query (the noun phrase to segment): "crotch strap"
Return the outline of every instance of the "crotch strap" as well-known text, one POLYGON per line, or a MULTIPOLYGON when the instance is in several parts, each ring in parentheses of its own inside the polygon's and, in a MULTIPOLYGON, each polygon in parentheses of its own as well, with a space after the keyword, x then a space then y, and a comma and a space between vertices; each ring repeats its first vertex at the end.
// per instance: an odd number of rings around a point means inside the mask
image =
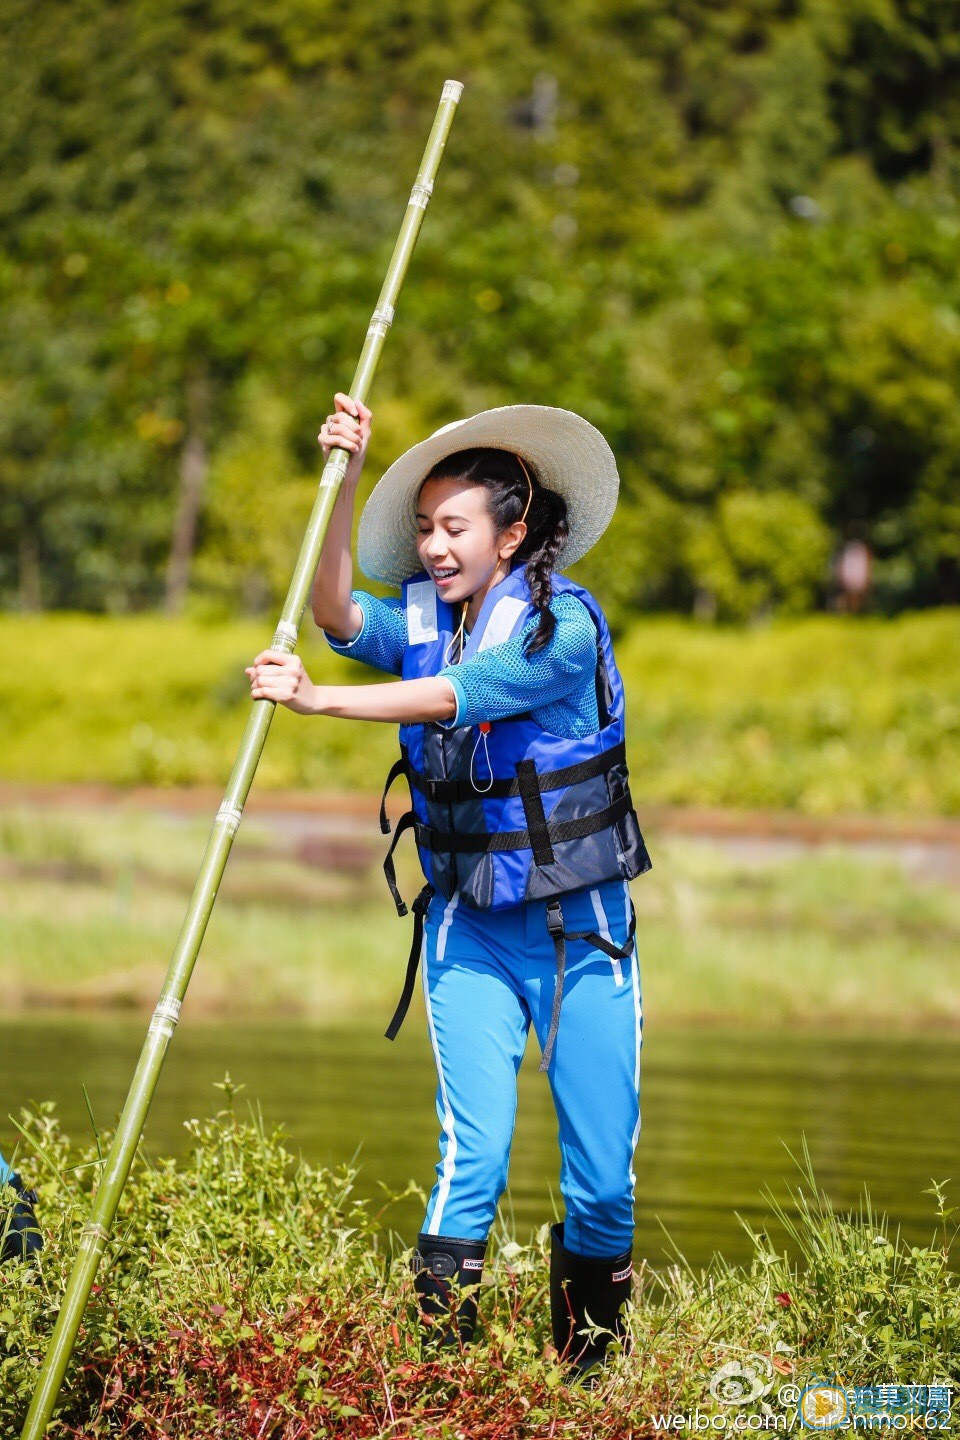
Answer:
POLYGON ((631 918, 626 942, 621 948, 594 931, 584 932, 565 932, 560 899, 555 898, 547 903, 547 928, 554 946, 557 971, 550 1024, 539 1068, 539 1072, 547 1072, 551 1061, 558 1029, 563 996, 566 962, 566 941, 586 940, 594 948, 601 950, 612 959, 625 960, 631 957, 636 927, 635 909, 631 900, 631 918))

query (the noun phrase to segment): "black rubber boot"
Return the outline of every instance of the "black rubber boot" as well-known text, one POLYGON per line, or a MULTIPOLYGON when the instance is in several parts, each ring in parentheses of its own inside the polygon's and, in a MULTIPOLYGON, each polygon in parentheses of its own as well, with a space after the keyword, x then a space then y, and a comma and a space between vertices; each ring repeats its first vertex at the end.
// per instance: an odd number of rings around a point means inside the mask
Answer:
POLYGON ((428 1341, 433 1346, 443 1348, 472 1342, 476 1325, 478 1294, 487 1242, 420 1233, 411 1263, 415 1279, 414 1283, 428 1341), (461 1288, 454 1300, 454 1286, 461 1288))
POLYGON ((620 1309, 630 1296, 632 1280, 632 1255, 630 1249, 615 1257, 603 1258, 582 1257, 567 1250, 563 1242, 563 1224, 551 1226, 550 1302, 554 1343, 563 1361, 573 1369, 575 1379, 580 1379, 602 1364, 612 1336, 621 1336, 625 1331, 620 1309), (600 1327, 605 1332, 592 1339, 583 1332, 587 1325, 600 1327))
POLYGON ((26 1190, 18 1174, 10 1174, 5 1184, 0 1185, 0 1263, 15 1259, 22 1260, 42 1248, 43 1241, 33 1208, 37 1201, 36 1191, 26 1190), (10 1190, 17 1196, 10 1206, 10 1190))

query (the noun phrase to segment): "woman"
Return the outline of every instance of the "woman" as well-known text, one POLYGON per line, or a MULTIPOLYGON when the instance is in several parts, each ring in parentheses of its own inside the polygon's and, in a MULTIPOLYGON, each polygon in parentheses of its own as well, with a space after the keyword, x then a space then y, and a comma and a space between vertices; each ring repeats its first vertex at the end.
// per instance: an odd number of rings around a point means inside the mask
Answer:
POLYGON ((565 1220, 552 1228, 551 1305, 554 1342, 580 1375, 601 1362, 611 1334, 622 1334, 621 1307, 630 1294, 633 1229, 633 1154, 639 1134, 640 987, 628 880, 651 867, 628 791, 623 732, 623 692, 602 610, 588 592, 555 572, 556 562, 574 562, 599 538, 613 514, 619 484, 613 453, 593 425, 567 411, 525 404, 486 411, 444 428, 400 457, 381 478, 361 516, 357 556, 368 577, 402 587, 399 601, 352 590, 351 531, 354 500, 370 433, 371 411, 340 393, 319 437, 324 453, 344 447, 352 456, 334 508, 312 593, 313 615, 335 650, 403 678, 399 682, 354 687, 312 685, 298 657, 265 650, 248 669, 252 697, 273 699, 300 713, 400 723, 401 757, 387 781, 405 774, 413 805, 398 827, 385 869, 401 914, 391 855, 402 830, 413 828, 428 885, 415 903, 416 931, 403 997, 387 1035, 395 1035, 410 996, 421 940, 428 1025, 437 1067, 440 1162, 413 1260, 424 1325, 441 1345, 471 1339, 476 1322, 476 1287, 454 1304, 453 1286, 478 1286, 489 1231, 505 1184, 516 1108, 516 1078, 531 1023, 536 1031, 559 1119, 565 1220), (606 1332, 592 1340, 583 1331, 588 1322, 606 1332))

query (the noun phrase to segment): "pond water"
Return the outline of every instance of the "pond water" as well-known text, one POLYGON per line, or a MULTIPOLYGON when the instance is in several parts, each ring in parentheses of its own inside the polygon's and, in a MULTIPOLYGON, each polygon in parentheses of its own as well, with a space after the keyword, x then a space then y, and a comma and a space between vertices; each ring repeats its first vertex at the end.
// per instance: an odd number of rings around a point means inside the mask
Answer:
MULTIPOLYGON (((642 1130, 637 1156, 637 1255, 660 1267, 672 1257, 672 1241, 696 1268, 707 1263, 715 1250, 736 1261, 751 1250, 735 1211, 754 1226, 767 1224, 766 1186, 783 1200, 802 1178, 787 1149, 800 1158, 805 1135, 818 1182, 838 1207, 856 1206, 866 1184, 876 1209, 887 1213, 913 1244, 929 1242, 936 1227, 930 1181, 956 1177, 949 1191, 955 1204, 960 1190, 960 1131, 957 1099, 960 1080, 960 1038, 654 1029, 648 1021, 643 1051, 642 1130)), ((259 1100, 267 1123, 283 1122, 292 1147, 315 1162, 358 1161, 360 1194, 380 1196, 378 1181, 399 1192, 411 1179, 428 1190, 437 1156, 433 1060, 425 1037, 413 1014, 396 1044, 383 1040, 378 1022, 328 1028, 275 1021, 265 1024, 191 1021, 187 1012, 172 1045, 148 1123, 147 1148, 155 1153, 183 1152, 190 1143, 183 1121, 215 1112, 223 1098, 212 1086, 227 1072, 246 1087, 240 1100, 259 1100)), ((69 1134, 89 1137, 91 1128, 82 1089, 85 1085, 98 1125, 111 1126, 123 1100, 146 1027, 139 1019, 35 1015, 0 1022, 0 1117, 30 1100, 54 1099, 69 1134)), ((521 1239, 553 1215, 557 1186, 556 1123, 548 1090, 531 1052, 521 1073, 519 1115, 503 1216, 521 1239)), ((412 1196, 388 1210, 383 1223, 411 1242, 422 1219, 422 1203, 412 1196)), ((0 1118, 0 1145, 8 1146, 14 1131, 0 1118)))

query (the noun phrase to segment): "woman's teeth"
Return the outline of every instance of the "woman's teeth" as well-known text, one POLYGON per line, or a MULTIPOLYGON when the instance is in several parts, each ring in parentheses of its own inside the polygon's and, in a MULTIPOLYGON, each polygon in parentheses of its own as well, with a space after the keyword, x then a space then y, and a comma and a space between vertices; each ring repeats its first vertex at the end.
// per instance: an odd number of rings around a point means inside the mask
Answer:
POLYGON ((436 569, 436 567, 433 572, 436 579, 444 579, 449 578, 458 573, 457 568, 436 569))

